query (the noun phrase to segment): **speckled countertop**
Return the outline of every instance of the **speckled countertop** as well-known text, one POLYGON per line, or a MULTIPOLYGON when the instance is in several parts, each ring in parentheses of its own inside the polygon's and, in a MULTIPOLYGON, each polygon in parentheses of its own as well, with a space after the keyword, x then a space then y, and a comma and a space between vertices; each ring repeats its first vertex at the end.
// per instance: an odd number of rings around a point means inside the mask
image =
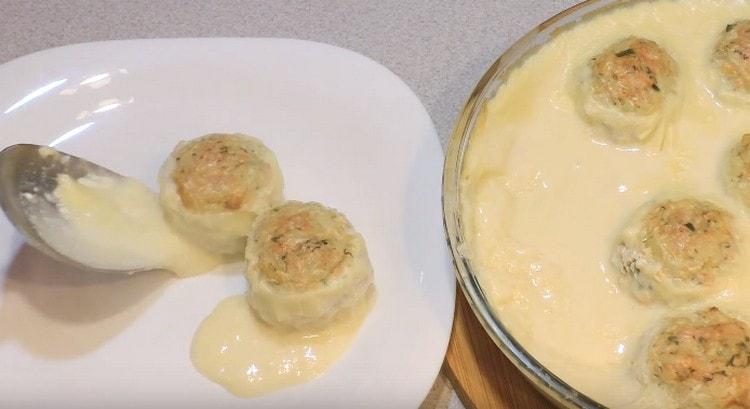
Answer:
MULTIPOLYGON (((74 0, 64 1, 0 0, 0 63, 43 49, 74 43, 114 39, 190 37, 281 37, 305 39, 327 43, 354 50, 383 64, 403 79, 421 99, 434 121, 441 143, 445 145, 456 117, 473 86, 493 61, 515 40, 544 20, 577 2, 572 0, 496 0, 457 1, 437 0, 402 1, 396 0, 374 1, 191 1, 169 0, 108 1, 74 0)), ((439 378, 424 408, 462 407, 445 380, 439 378)))

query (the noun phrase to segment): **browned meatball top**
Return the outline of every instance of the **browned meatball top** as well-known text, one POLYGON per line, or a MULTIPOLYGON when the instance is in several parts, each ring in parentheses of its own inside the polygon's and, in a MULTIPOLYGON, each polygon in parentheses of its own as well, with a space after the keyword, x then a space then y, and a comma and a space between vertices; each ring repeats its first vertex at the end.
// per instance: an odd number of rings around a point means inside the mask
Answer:
POLYGON ((237 135, 213 134, 182 144, 175 153, 176 165, 172 177, 177 187, 177 191, 185 208, 199 212, 231 211, 242 208, 244 204, 254 200, 256 190, 270 177, 272 166, 263 160, 252 144, 248 144, 247 140, 237 135))
POLYGON ((270 211, 259 221, 252 238, 258 259, 256 267, 267 282, 291 290, 305 290, 325 285, 327 280, 337 277, 343 270, 343 264, 353 256, 352 249, 354 238, 353 228, 346 218, 336 211, 315 203, 289 202, 270 211))
POLYGON ((653 207, 646 215, 643 222, 645 236, 644 245, 655 260, 661 263, 670 276, 700 284, 712 281, 718 269, 725 263, 734 259, 737 252, 737 245, 733 225, 733 219, 730 214, 709 202, 692 199, 681 199, 663 202, 653 207))
POLYGON ((713 57, 716 64, 725 80, 736 90, 744 92, 750 92, 750 20, 743 20, 727 25, 715 47, 713 57))
POLYGON ((593 58, 591 65, 594 95, 603 102, 616 107, 624 112, 632 112, 642 114, 650 114, 656 111, 662 106, 665 92, 673 88, 676 74, 676 64, 670 55, 655 42, 637 37, 628 37, 610 46, 600 54, 593 58))
POLYGON ((652 376, 661 384, 666 386, 681 403, 681 407, 714 408, 750 408, 750 330, 746 323, 730 317, 714 307, 686 316, 672 319, 656 336, 649 350, 649 363, 652 376))

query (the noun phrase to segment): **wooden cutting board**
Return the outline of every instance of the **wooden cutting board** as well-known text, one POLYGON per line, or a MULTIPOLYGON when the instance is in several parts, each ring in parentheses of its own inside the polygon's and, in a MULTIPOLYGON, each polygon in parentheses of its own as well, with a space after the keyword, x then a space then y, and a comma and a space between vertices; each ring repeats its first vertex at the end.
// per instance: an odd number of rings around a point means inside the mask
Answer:
POLYGON ((457 287, 456 308, 452 334, 443 368, 451 381, 460 399, 468 409, 551 409, 556 407, 536 390, 501 352, 486 333, 472 311, 461 290, 457 287))

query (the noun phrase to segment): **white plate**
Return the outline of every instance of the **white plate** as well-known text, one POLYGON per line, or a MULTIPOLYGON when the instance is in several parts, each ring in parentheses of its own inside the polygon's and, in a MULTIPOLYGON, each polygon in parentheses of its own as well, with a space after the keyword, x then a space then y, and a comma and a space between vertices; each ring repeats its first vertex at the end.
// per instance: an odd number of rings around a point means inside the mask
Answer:
POLYGON ((47 50, 0 66, 0 146, 23 142, 57 145, 58 149, 90 159, 155 187, 156 171, 177 141, 211 132, 243 132, 260 137, 277 155, 286 183, 286 198, 319 201, 343 211, 366 239, 375 272, 378 300, 351 350, 326 374, 311 382, 247 401, 236 397, 195 372, 188 355, 194 331, 221 299, 245 291, 239 263, 222 272, 179 281, 162 274, 146 274, 127 279, 72 274, 27 247, 5 218, 0 218, 0 271, 5 279, 0 308, 0 407, 152 407, 156 403, 176 407, 321 407, 374 408, 417 407, 426 394, 441 365, 451 329, 454 300, 454 281, 445 248, 440 209, 441 149, 431 121, 419 100, 399 78, 382 66, 353 52, 318 43, 277 39, 181 39, 92 43, 47 50))

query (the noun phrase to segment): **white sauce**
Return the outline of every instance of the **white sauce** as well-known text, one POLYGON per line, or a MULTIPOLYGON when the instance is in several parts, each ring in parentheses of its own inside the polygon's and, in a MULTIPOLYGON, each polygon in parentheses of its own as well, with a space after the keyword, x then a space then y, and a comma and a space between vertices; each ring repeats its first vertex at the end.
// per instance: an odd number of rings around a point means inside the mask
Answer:
POLYGON ((63 255, 92 267, 106 269, 118 269, 163 268, 182 276, 190 276, 209 271, 221 263, 221 259, 193 245, 172 231, 164 220, 157 196, 139 181, 129 178, 116 178, 92 175, 76 180, 62 173, 58 178, 58 185, 48 200, 56 204, 57 211, 39 212, 32 221, 36 229, 49 245, 63 255))
POLYGON ((750 4, 744 1, 664 0, 623 7, 585 22, 559 34, 512 73, 482 114, 468 151, 463 174, 462 201, 472 262, 495 310, 515 337, 545 366, 580 391, 612 408, 670 407, 674 404, 639 381, 633 363, 637 358, 643 335, 667 314, 675 312, 664 307, 640 305, 618 282, 620 274, 609 264, 613 240, 633 212, 645 202, 674 191, 711 199, 735 214, 744 249, 737 274, 729 277, 725 288, 703 304, 717 306, 730 313, 750 318, 750 224, 748 210, 728 196, 722 181, 725 157, 743 133, 750 132, 750 105, 717 99, 709 61, 713 46, 726 25, 750 16, 750 4), (640 149, 623 149, 603 143, 601 135, 578 114, 573 96, 578 72, 596 52, 631 34, 657 41, 673 56, 679 66, 683 103, 671 127, 640 149))
POLYGON ((234 394, 241 397, 252 397, 311 380, 325 372, 353 343, 358 329, 372 306, 374 295, 370 294, 351 309, 345 312, 325 328, 317 330, 289 330, 272 327, 259 320, 249 306, 246 296, 237 296, 224 299, 201 324, 194 337, 191 349, 191 357, 195 367, 207 378, 221 385, 234 394))

